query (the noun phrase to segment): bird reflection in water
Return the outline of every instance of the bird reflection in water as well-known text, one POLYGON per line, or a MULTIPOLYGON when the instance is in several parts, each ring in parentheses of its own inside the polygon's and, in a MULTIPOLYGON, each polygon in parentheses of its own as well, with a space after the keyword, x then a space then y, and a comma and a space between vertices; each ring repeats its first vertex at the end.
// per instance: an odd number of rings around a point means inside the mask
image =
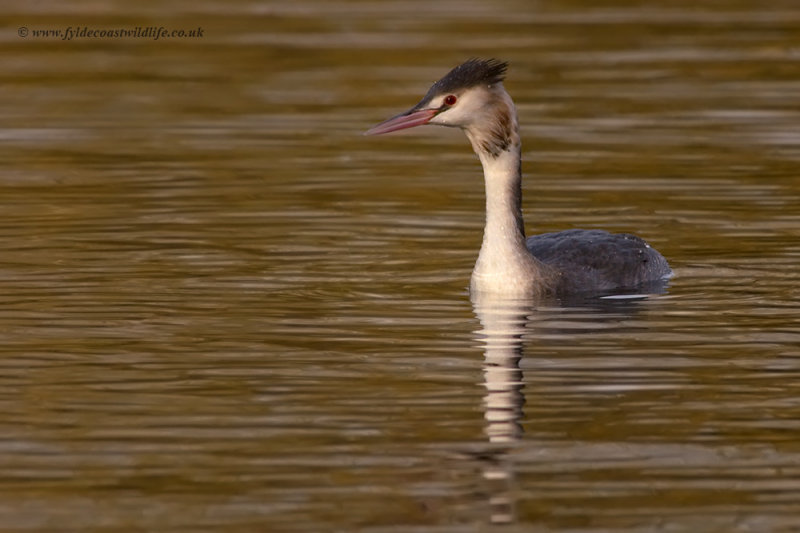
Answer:
POLYGON ((515 521, 514 488, 514 469, 509 453, 513 446, 522 436, 523 407, 525 403, 523 373, 519 366, 523 353, 523 338, 526 328, 527 317, 533 310, 535 302, 527 299, 502 299, 487 293, 473 294, 473 308, 482 328, 476 332, 485 350, 485 356, 483 370, 486 393, 484 400, 485 429, 489 440, 490 447, 481 457, 484 463, 483 476, 488 486, 492 523, 510 523, 515 521))
POLYGON ((516 495, 518 491, 515 480, 514 448, 522 441, 525 398, 525 379, 520 365, 526 342, 532 342, 539 334, 575 336, 575 330, 561 332, 548 325, 554 314, 547 309, 553 308, 563 323, 572 312, 583 323, 580 331, 585 335, 606 327, 609 321, 617 321, 622 317, 631 317, 639 311, 641 302, 653 295, 665 292, 668 284, 664 282, 641 287, 641 291, 630 291, 602 296, 589 294, 562 300, 547 300, 528 298, 509 298, 491 293, 472 293, 473 310, 481 325, 476 335, 484 350, 483 378, 486 390, 483 405, 488 446, 472 456, 482 462, 482 475, 487 486, 492 524, 511 523, 516 522, 516 495))

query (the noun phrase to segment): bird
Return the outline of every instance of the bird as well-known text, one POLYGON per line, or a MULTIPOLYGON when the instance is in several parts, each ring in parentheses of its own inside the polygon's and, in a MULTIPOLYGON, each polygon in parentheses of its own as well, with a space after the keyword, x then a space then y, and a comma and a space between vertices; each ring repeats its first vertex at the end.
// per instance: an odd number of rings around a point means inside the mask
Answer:
POLYGON ((638 236, 595 229, 572 229, 526 237, 522 213, 521 139, 515 104, 503 84, 508 66, 507 61, 472 58, 455 67, 433 84, 421 100, 409 110, 387 119, 366 131, 364 135, 379 135, 424 125, 436 125, 459 128, 465 133, 483 167, 486 201, 486 217, 482 244, 470 279, 470 291, 474 293, 495 294, 517 297, 531 297, 549 295, 604 294, 625 290, 634 290, 653 284, 663 283, 674 275, 667 261, 659 252, 638 236))

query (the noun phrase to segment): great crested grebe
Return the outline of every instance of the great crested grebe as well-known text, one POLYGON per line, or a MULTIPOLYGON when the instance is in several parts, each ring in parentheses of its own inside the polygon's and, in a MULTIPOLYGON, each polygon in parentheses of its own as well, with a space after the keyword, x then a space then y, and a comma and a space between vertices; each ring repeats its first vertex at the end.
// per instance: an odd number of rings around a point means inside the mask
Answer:
POLYGON ((489 292, 523 296, 612 291, 616 289, 633 289, 671 277, 672 272, 665 258, 638 236, 627 234, 614 234, 601 230, 570 230, 525 237, 521 206, 521 143, 515 105, 502 84, 508 64, 491 58, 487 60, 470 59, 452 70, 432 86, 420 102, 410 109, 371 128, 366 135, 377 135, 427 124, 462 128, 483 166, 486 192, 486 219, 482 246, 472 274, 470 287, 473 292, 489 292))

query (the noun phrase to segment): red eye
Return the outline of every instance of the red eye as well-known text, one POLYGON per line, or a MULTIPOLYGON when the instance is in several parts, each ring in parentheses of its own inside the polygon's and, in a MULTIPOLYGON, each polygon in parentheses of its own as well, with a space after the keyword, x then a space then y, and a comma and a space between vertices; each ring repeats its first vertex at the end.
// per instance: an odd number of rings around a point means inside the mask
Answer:
POLYGON ((456 96, 451 94, 451 95, 446 96, 444 100, 444 104, 448 106, 451 106, 455 104, 457 100, 456 96))

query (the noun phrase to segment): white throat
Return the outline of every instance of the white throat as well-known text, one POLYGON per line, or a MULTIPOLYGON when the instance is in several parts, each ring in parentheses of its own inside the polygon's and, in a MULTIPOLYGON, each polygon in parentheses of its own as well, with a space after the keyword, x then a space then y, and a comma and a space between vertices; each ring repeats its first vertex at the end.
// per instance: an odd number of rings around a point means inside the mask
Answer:
POLYGON ((471 291, 476 292, 487 292, 530 297, 547 289, 548 268, 532 256, 525 244, 525 235, 521 207, 521 149, 515 110, 509 96, 503 91, 511 107, 505 150, 495 150, 494 154, 486 150, 486 133, 465 128, 466 133, 481 161, 484 173, 486 196, 486 219, 483 241, 471 280, 471 291))

